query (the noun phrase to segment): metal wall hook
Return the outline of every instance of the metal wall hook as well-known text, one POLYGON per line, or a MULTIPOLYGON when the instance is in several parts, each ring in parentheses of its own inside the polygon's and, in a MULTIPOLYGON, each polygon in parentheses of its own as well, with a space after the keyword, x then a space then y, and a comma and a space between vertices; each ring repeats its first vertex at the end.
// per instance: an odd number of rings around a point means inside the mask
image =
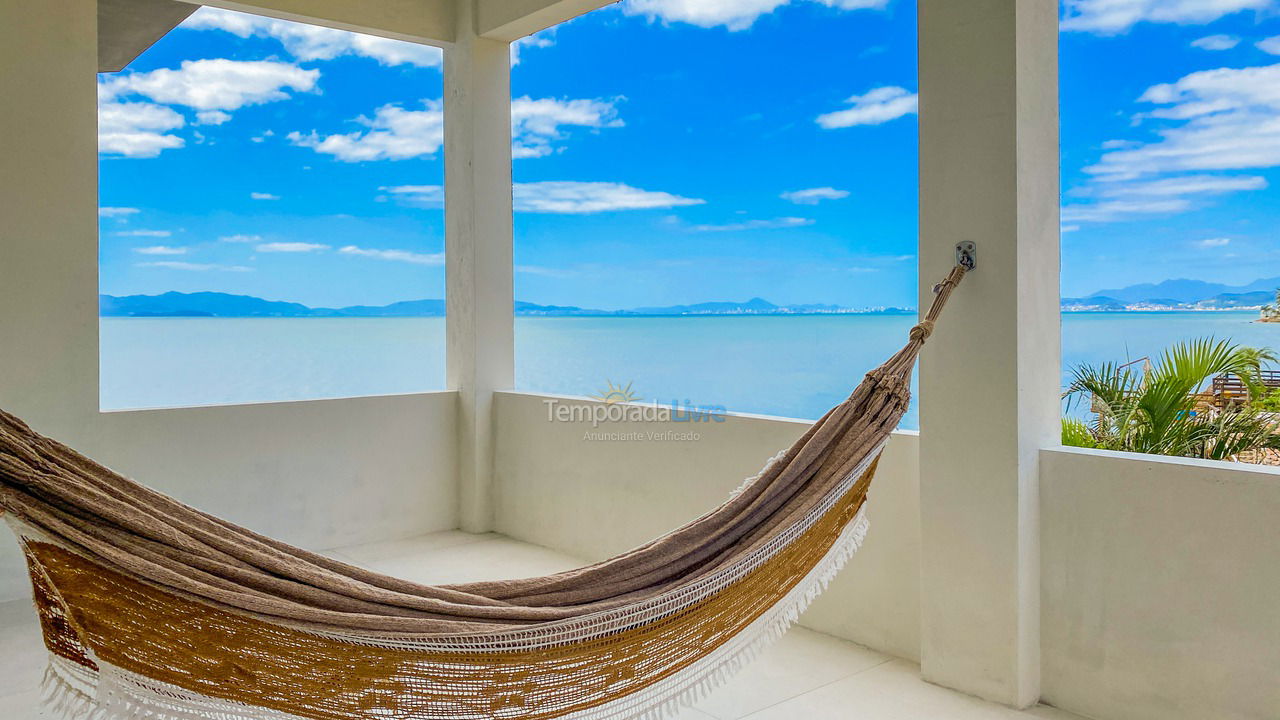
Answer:
MULTIPOLYGON (((972 241, 964 241, 956 244, 956 264, 963 267, 968 271, 973 271, 976 267, 976 243, 972 241)), ((939 283, 932 288, 935 295, 941 292, 943 284, 939 283)))

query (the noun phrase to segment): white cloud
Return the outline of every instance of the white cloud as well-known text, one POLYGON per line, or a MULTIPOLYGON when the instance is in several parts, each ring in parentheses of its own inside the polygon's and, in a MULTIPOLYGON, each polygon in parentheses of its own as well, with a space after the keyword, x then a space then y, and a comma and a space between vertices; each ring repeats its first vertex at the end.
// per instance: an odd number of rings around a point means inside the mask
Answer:
POLYGON ((440 185, 402 185, 404 186, 380 187, 381 190, 399 198, 409 204, 432 208, 443 207, 445 202, 445 194, 444 187, 440 185))
POLYGON ((136 158, 147 158, 156 157, 164 150, 182 147, 186 142, 180 137, 168 132, 185 126, 185 120, 180 114, 167 107, 150 103, 104 101, 100 99, 98 110, 98 144, 100 153, 136 158))
POLYGON ((270 253, 306 253, 330 249, 329 245, 315 243, 299 242, 273 242, 256 245, 255 250, 259 252, 270 253))
POLYGON ((1062 222, 1110 222, 1131 219, 1140 216, 1176 214, 1194 209, 1203 203, 1203 198, 1235 192, 1257 190, 1267 187, 1266 179, 1256 176, 1187 175, 1162 178, 1153 180, 1098 182, 1084 191, 1095 197, 1095 202, 1065 206, 1062 211, 1062 222))
POLYGON ((378 109, 373 118, 361 118, 357 121, 369 127, 367 131, 321 136, 314 132, 306 134, 291 132, 287 137, 293 143, 334 157, 345 162, 358 162, 380 160, 399 160, 433 155, 440 150, 444 140, 444 120, 443 109, 439 101, 425 101, 425 110, 408 110, 395 105, 386 105, 378 109))
POLYGON ((1190 201, 1180 198, 1158 199, 1107 200, 1090 204, 1068 205, 1063 207, 1061 213, 1061 221, 1065 223, 1086 223, 1109 222, 1132 219, 1136 216, 1165 215, 1183 212, 1191 208, 1190 201))
POLYGON ((256 15, 209 7, 201 7, 178 26, 185 29, 202 30, 216 29, 229 32, 243 38, 253 35, 258 28, 271 21, 271 19, 256 15))
POLYGON ((882 124, 918 111, 918 95, 901 87, 893 86, 886 86, 874 89, 862 95, 851 96, 847 101, 853 107, 817 116, 816 122, 825 129, 843 128, 858 125, 871 125, 882 124))
POLYGON ((219 242, 236 243, 259 243, 264 239, 258 235, 237 234, 235 235, 223 236, 219 238, 219 242))
POLYGON ((551 98, 535 99, 525 96, 512 100, 513 157, 522 158, 547 156, 553 152, 553 143, 564 138, 562 127, 608 128, 620 127, 624 124, 617 116, 616 108, 612 102, 589 99, 555 99, 551 98))
POLYGON ((851 194, 847 191, 829 187, 818 187, 781 193, 780 198, 796 204, 815 205, 824 200, 833 200, 846 198, 851 194))
POLYGON ((270 18, 204 6, 182 23, 181 27, 196 30, 222 30, 243 38, 252 36, 273 38, 281 42, 288 52, 301 61, 328 60, 344 55, 354 55, 373 59, 384 65, 392 66, 405 64, 420 67, 438 67, 442 65, 442 51, 436 47, 270 18))
POLYGON ((444 253, 435 253, 427 254, 395 249, 377 249, 363 248, 353 245, 340 248, 339 253, 347 255, 365 257, 382 260, 430 266, 439 266, 444 264, 445 258, 444 253))
POLYGON ((356 33, 352 33, 350 54, 371 58, 384 65, 392 66, 401 65, 410 65, 418 67, 440 67, 443 63, 443 51, 438 47, 356 33))
POLYGON ((1105 34, 1123 33, 1140 22, 1169 23, 1187 25, 1208 23, 1225 16, 1246 10, 1261 10, 1272 6, 1275 0, 1065 0, 1061 29, 1071 31, 1083 31, 1105 34))
MULTIPOLYGON (((346 162, 396 160, 434 156, 444 144, 444 114, 441 100, 426 100, 422 110, 408 110, 396 105, 386 105, 376 111, 373 118, 360 117, 355 121, 367 126, 368 130, 323 136, 313 131, 309 133, 291 132, 287 138, 294 144, 327 154, 346 162)), ((554 152, 556 142, 565 139, 565 127, 582 127, 596 129, 623 126, 612 101, 587 99, 534 99, 526 96, 512 100, 513 158, 543 157, 554 152)))
POLYGON ((205 59, 183 62, 178 70, 164 68, 148 72, 111 75, 98 83, 99 152, 135 158, 155 157, 165 150, 184 147, 185 139, 171 132, 186 126, 186 119, 167 104, 195 109, 196 124, 217 125, 232 119, 229 112, 250 105, 285 99, 290 96, 285 90, 312 91, 320 71, 302 69, 290 64, 271 61, 238 61, 223 59, 205 59), (149 102, 128 99, 136 96, 147 98, 149 102))
POLYGON ((1136 141, 1119 139, 1113 139, 1102 142, 1100 145, 1102 149, 1118 149, 1137 146, 1142 144, 1136 141))
POLYGON ((518 39, 510 45, 510 54, 512 66, 518 65, 521 60, 521 53, 524 48, 546 48, 554 45, 553 37, 555 29, 553 27, 535 34, 523 37, 518 39))
POLYGON ((1195 40, 1191 42, 1192 47, 1212 51, 1223 51, 1231 49, 1237 46, 1241 38, 1230 35, 1218 34, 1204 37, 1195 40))
POLYGON ((781 218, 751 220, 737 223, 718 225, 694 225, 691 229, 695 231, 706 232, 739 231, 766 229, 780 229, 806 226, 814 223, 813 219, 794 217, 779 217, 781 218))
POLYGON ((229 121, 232 117, 229 113, 219 110, 211 110, 209 111, 201 111, 196 114, 196 118, 197 124, 206 125, 220 125, 229 121))
POLYGON ((120 231, 114 234, 122 237, 147 237, 160 238, 169 237, 172 235, 171 231, 165 230, 152 230, 138 229, 140 230, 120 231))
POLYGON ((867 9, 885 9, 889 4, 890 0, 815 0, 825 6, 846 10, 867 9))
MULTIPOLYGON (((703 204, 704 200, 687 198, 664 192, 643 190, 620 183, 603 182, 544 181, 528 183, 516 183, 513 188, 514 210, 520 212, 579 214, 612 211, 652 209, 703 204)), ((381 189, 412 204, 428 207, 440 207, 444 201, 444 188, 438 185, 405 185, 381 189)))
POLYGON ((1093 180, 1073 193, 1093 200, 1064 207, 1064 219, 1086 222, 1107 222, 1145 215, 1178 213, 1203 207, 1211 197, 1266 188, 1267 180, 1259 175, 1230 173, 1236 171, 1280 167, 1280 64, 1260 67, 1215 69, 1191 73, 1174 82, 1155 85, 1147 89, 1138 101, 1153 107, 1134 116, 1134 125, 1152 124, 1153 139, 1146 141, 1117 141, 1104 144, 1105 151, 1094 165, 1084 168, 1093 180))
POLYGON ((515 265, 514 272, 525 274, 547 277, 561 278, 572 277, 579 274, 573 270, 531 265, 515 265))
POLYGON ((1157 129, 1158 140, 1105 153, 1097 164, 1087 169, 1092 175, 1127 178, 1160 173, 1217 171, 1280 166, 1280 64, 1261 67, 1223 68, 1192 73, 1173 83, 1151 86, 1138 101, 1158 106, 1155 110, 1136 116, 1138 122, 1152 118, 1170 122, 1157 129))
POLYGON ((723 26, 732 31, 748 29, 760 16, 771 13, 779 7, 788 4, 789 0, 631 0, 622 6, 625 13, 633 15, 643 15, 651 19, 666 22, 682 22, 705 28, 723 26))
POLYGON ((1223 247, 1229 245, 1231 241, 1230 238, 1208 238, 1197 242, 1196 245, 1201 248, 1207 249, 1223 247))
POLYGON ((136 264, 138 267, 153 268, 199 272, 217 271, 228 272, 251 272, 252 268, 244 266, 233 266, 217 264, 206 264, 177 261, 156 261, 136 264))
POLYGON ((124 207, 99 207, 99 217, 120 218, 139 213, 140 212, 138 208, 124 207))
MULTIPOLYGON (((738 31, 750 28, 759 17, 773 12, 780 7, 790 4, 794 0, 631 0, 622 5, 623 11, 631 15, 643 15, 652 20, 660 20, 667 23, 680 22, 706 28, 722 26, 731 31, 738 31)), ((841 10, 868 9, 881 9, 889 5, 889 0, 815 0, 820 4, 841 10)))
POLYGON ((1114 185, 1102 186, 1101 194, 1111 197, 1184 197, 1190 195, 1214 195, 1242 191, 1259 190, 1267 187, 1267 182, 1264 177, 1252 176, 1185 175, 1165 178, 1137 183, 1119 183, 1114 185))
POLYGON ((215 58, 183 61, 178 69, 163 68, 148 72, 114 75, 99 83, 100 98, 113 99, 129 95, 140 95, 159 103, 186 106, 199 111, 233 111, 245 106, 283 100, 291 96, 285 91, 311 92, 320 76, 319 70, 301 68, 293 64, 275 61, 243 61, 215 58))
POLYGON ((135 253, 146 255, 184 255, 188 252, 187 248, 158 245, 153 246, 134 248, 135 253))
POLYGON ((1280 36, 1273 36, 1259 41, 1255 44, 1257 48, 1271 55, 1280 55, 1280 36))
POLYGON ((280 196, 264 192, 250 192, 250 198, 254 200, 265 201, 279 200, 280 196))
POLYGON ((514 188, 514 203, 516 211, 545 213, 579 214, 610 211, 664 208, 701 204, 706 201, 682 197, 666 192, 641 190, 621 183, 603 182, 545 181, 528 183, 517 183, 514 188))

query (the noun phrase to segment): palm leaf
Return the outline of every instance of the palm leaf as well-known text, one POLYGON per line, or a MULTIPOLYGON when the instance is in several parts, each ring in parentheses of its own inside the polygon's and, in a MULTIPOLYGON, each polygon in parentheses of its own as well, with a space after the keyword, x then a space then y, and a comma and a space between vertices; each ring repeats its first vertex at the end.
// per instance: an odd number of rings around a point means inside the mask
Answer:
MULTIPOLYGON (((1096 431, 1081 425, 1098 448, 1180 456, 1227 459, 1251 449, 1280 446, 1280 425, 1250 406, 1219 412, 1200 412, 1198 395, 1215 376, 1228 375, 1238 376, 1250 391, 1250 397, 1261 397, 1265 391, 1261 371, 1263 363, 1276 361, 1276 354, 1268 349, 1250 348, 1209 337, 1174 344, 1161 354, 1148 373, 1137 373, 1130 367, 1106 363, 1096 366, 1081 365, 1073 369, 1065 396, 1068 408, 1088 398, 1099 419, 1096 431)), ((1077 427, 1063 423, 1064 444, 1081 444, 1087 441, 1077 427)))

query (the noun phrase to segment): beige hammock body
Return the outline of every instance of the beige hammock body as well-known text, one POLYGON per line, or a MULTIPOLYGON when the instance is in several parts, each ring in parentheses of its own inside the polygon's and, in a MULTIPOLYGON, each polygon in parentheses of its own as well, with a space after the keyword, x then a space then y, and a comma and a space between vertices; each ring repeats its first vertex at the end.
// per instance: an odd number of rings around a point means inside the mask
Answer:
POLYGON ((857 548, 868 528, 862 510, 880 450, 908 407, 910 376, 921 347, 965 268, 958 266, 939 287, 935 302, 903 348, 720 507, 659 539, 610 560, 548 577, 428 587, 380 575, 278 542, 213 517, 118 475, 0 411, 0 508, 23 544, 49 657, 45 700, 68 717, 174 720, 417 720, 662 717, 714 687, 787 629, 857 548))

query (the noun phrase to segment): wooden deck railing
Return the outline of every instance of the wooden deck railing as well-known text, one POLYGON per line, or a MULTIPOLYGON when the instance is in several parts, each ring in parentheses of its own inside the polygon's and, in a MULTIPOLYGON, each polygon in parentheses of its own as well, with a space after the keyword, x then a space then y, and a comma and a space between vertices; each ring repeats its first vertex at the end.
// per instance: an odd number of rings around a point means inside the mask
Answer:
MULTIPOLYGON (((1233 374, 1218 375, 1213 379, 1209 393, 1215 406, 1220 407, 1247 402, 1250 397, 1248 388, 1240 377, 1233 374)), ((1266 387, 1273 388, 1280 388, 1280 371, 1261 371, 1261 380, 1266 387)))

